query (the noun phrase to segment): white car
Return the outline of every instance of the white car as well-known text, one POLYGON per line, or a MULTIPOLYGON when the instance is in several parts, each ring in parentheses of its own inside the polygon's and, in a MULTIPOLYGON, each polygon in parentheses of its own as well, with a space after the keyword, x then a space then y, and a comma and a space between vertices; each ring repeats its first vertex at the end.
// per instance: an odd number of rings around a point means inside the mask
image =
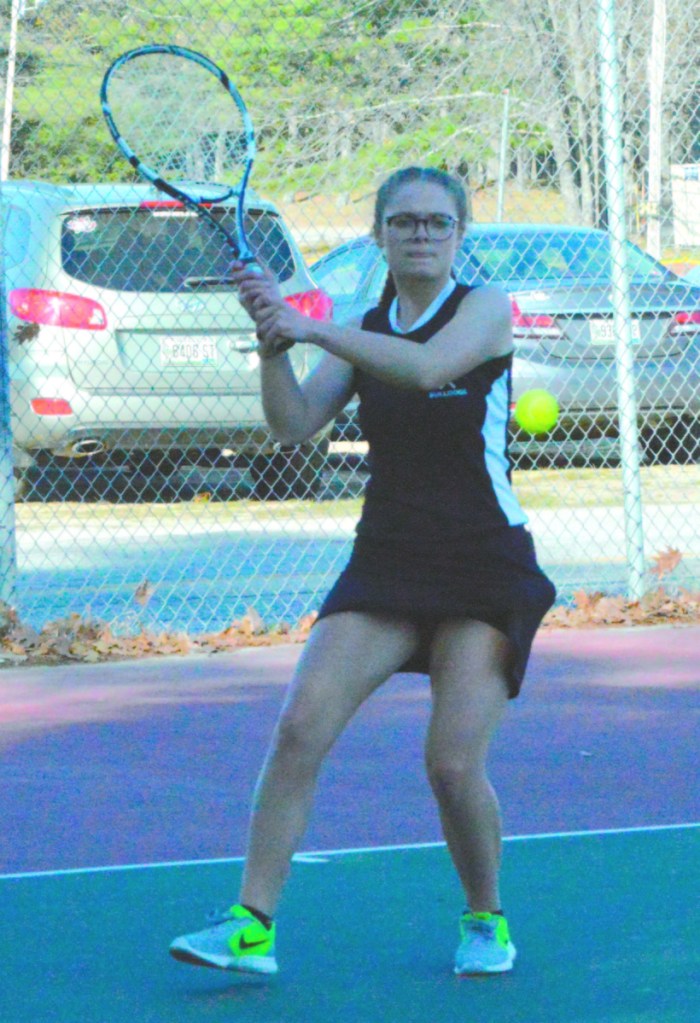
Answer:
MULTIPOLYGON (((298 448, 282 450, 271 440, 261 406, 258 359, 253 325, 231 286, 215 286, 210 279, 225 276, 232 255, 225 242, 203 219, 145 184, 59 185, 40 182, 4 182, 0 194, 0 221, 6 288, 13 448, 16 470, 20 476, 37 463, 59 465, 65 472, 74 464, 166 471, 187 464, 231 464, 251 471, 260 496, 306 496, 316 489, 328 444, 326 435, 298 448)), ((313 317, 330 318, 333 302, 316 288, 291 235, 274 205, 252 194, 248 202, 249 233, 253 249, 277 275, 287 301, 313 317)), ((234 199, 210 209, 235 234, 234 199)), ((290 354, 298 373, 307 372, 313 349, 298 345, 290 354)))

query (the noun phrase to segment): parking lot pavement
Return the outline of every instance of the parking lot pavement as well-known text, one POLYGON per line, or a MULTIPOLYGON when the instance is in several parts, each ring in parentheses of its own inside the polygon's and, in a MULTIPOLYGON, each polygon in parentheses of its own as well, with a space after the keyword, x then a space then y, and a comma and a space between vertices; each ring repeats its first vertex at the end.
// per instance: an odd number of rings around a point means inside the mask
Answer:
MULTIPOLYGON (((17 534, 19 574, 16 603, 22 618, 36 627, 73 613, 104 619, 122 626, 197 632, 222 630, 253 606, 267 622, 293 622, 318 607, 320 600, 349 557, 357 516, 337 514, 331 503, 319 502, 306 512, 278 505, 271 515, 262 505, 162 506, 101 506, 94 511, 60 503, 42 507, 42 514, 26 518, 17 534), (147 608, 134 606, 134 592, 145 579, 156 589, 147 608)), ((560 602, 569 602, 577 589, 623 594, 628 586, 623 513, 620 507, 568 508, 534 509, 529 515, 540 561, 557 585, 560 602)), ((684 558, 673 574, 673 585, 696 590, 700 583, 700 537, 688 505, 654 505, 645 507, 646 559, 671 546, 680 550, 684 558)))

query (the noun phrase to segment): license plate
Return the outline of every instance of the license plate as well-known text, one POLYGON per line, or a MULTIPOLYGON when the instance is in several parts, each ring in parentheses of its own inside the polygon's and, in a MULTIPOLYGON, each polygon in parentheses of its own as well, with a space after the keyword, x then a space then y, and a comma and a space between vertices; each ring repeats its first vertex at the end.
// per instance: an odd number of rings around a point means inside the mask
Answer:
POLYGON ((181 336, 177 337, 160 337, 160 361, 161 367, 175 366, 179 367, 196 366, 216 366, 218 362, 218 351, 216 341, 210 338, 201 338, 181 336))
MULTIPOLYGON (((591 344, 598 345, 604 345, 615 344, 616 339, 615 328, 615 324, 613 319, 595 319, 589 321, 590 335, 591 344)), ((641 341, 641 335, 640 322, 637 320, 632 320, 630 325, 632 341, 641 341)))

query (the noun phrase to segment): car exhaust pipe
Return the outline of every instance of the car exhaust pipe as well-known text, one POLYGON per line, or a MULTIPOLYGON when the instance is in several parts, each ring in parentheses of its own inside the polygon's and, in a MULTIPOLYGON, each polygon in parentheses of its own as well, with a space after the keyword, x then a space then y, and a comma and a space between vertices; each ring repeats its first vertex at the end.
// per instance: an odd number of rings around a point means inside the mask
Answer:
POLYGON ((86 457, 100 454, 105 451, 105 446, 102 441, 95 438, 87 438, 76 441, 70 446, 70 452, 73 456, 80 457, 86 457))

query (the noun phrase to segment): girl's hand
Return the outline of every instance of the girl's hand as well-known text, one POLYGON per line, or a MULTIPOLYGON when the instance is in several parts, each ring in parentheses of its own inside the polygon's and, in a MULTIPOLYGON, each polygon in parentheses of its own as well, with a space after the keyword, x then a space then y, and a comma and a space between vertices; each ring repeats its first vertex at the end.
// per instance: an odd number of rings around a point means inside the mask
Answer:
POLYGON ((311 340, 310 334, 313 321, 281 300, 259 307, 256 312, 257 335, 262 344, 273 344, 286 341, 306 342, 311 340))
POLYGON ((286 351, 294 345, 295 341, 291 339, 272 339, 261 336, 259 327, 256 331, 256 336, 258 341, 257 352, 259 358, 263 361, 274 357, 281 354, 286 351))
POLYGON ((260 311, 273 303, 283 301, 274 275, 265 267, 257 266, 251 268, 251 265, 236 261, 232 263, 231 277, 237 287, 239 300, 248 314, 257 322, 260 311))
POLYGON ((305 330, 309 325, 309 319, 290 307, 283 299, 276 280, 267 267, 261 271, 236 261, 232 266, 231 276, 237 286, 239 300, 256 324, 256 334, 259 343, 258 352, 261 359, 270 358, 288 349, 297 341, 306 341, 305 330))

